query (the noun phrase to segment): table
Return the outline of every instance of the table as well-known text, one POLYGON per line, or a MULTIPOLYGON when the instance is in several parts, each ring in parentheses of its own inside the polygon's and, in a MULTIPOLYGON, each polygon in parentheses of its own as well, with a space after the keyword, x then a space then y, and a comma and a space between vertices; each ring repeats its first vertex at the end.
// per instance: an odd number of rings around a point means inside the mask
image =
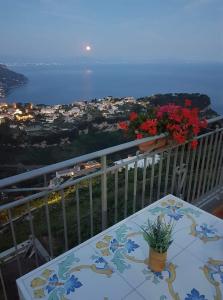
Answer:
POLYGON ((66 300, 70 299, 85 300, 116 300, 120 299, 137 300, 143 299, 160 300, 196 300, 223 299, 223 221, 208 213, 171 195, 169 195, 138 212, 67 252, 18 279, 17 284, 21 300, 39 299, 46 300, 66 300), (174 233, 174 241, 168 251, 168 261, 164 271, 154 273, 146 266, 146 259, 149 253, 148 246, 143 238, 140 226, 144 226, 149 218, 153 221, 158 215, 162 215, 167 220, 174 220, 175 224, 174 233))

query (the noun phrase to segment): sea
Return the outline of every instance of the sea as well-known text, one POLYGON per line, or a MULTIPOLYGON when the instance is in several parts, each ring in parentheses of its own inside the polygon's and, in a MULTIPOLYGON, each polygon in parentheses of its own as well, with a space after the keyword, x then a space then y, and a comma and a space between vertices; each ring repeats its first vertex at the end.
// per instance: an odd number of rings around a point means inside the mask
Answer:
POLYGON ((26 85, 13 89, 10 93, 7 98, 9 102, 31 102, 37 104, 66 104, 81 100, 90 100, 96 98, 102 98, 106 96, 122 97, 127 96, 142 97, 162 93, 197 93, 206 94, 211 98, 212 108, 223 115, 223 63, 177 63, 173 64, 167 63, 151 63, 149 64, 86 64, 77 65, 47 64, 15 65, 9 66, 14 71, 24 74, 29 80, 26 85))

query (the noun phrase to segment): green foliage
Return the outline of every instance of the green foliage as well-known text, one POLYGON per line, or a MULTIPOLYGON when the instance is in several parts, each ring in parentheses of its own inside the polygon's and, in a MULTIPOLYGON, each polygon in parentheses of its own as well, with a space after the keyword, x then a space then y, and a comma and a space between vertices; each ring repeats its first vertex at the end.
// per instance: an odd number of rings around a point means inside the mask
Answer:
POLYGON ((165 253, 166 252, 173 241, 172 239, 173 225, 173 224, 162 221, 160 215, 152 224, 148 219, 148 228, 144 229, 142 227, 144 239, 146 240, 150 247, 154 249, 157 252, 161 253, 165 253))

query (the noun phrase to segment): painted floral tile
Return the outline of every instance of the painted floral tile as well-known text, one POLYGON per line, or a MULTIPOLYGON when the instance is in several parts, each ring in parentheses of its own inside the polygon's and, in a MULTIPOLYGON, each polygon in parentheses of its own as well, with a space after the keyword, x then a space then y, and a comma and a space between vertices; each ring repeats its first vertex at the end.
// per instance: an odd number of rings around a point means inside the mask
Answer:
POLYGON ((152 206, 145 210, 140 214, 136 216, 132 219, 135 223, 141 226, 146 226, 148 219, 153 222, 160 215, 166 222, 170 222, 174 224, 174 243, 183 248, 187 247, 198 238, 202 238, 202 230, 204 234, 206 229, 216 223, 216 218, 200 210, 185 202, 178 199, 169 197, 164 200, 160 200, 157 204, 152 206))
POLYGON ((145 299, 170 300, 209 300, 214 299, 215 290, 207 281, 201 269, 202 265, 201 262, 194 257, 190 255, 190 253, 185 250, 178 255, 169 263, 168 270, 167 269, 160 273, 158 278, 156 282, 152 285, 146 280, 141 286, 137 287, 137 291, 142 294, 145 299))
POLYGON ((215 290, 215 298, 213 299, 218 300, 223 299, 223 260, 213 259, 214 258, 209 258, 205 263, 202 268, 203 273, 207 281, 207 285, 208 284, 212 285, 215 290))
MULTIPOLYGON (((140 226, 132 222, 127 222, 118 227, 113 231, 109 232, 109 234, 103 236, 92 244, 98 252, 98 254, 108 261, 119 274, 130 284, 134 287, 138 286, 140 284, 148 278, 148 276, 154 277, 154 280, 156 280, 156 274, 153 274, 148 267, 149 247, 147 243, 144 239, 140 226)), ((169 260, 175 256, 183 250, 176 245, 171 245, 171 246, 168 252, 168 258, 169 260)))
POLYGON ((209 258, 213 258, 216 260, 223 260, 223 222, 221 221, 220 221, 210 226, 211 225, 205 223, 201 224, 195 228, 195 232, 196 231, 199 238, 188 248, 188 252, 189 251, 200 260, 204 262, 208 261, 209 258))
POLYGON ((126 295, 131 292, 132 288, 112 269, 103 257, 96 254, 92 247, 88 246, 85 246, 76 251, 71 252, 60 260, 47 265, 47 268, 43 268, 38 271, 35 276, 27 277, 24 283, 27 289, 31 299, 58 300, 67 300, 76 299, 85 300, 92 299, 92 295, 94 295, 94 299, 103 300, 107 299, 110 300, 122 299, 126 295))

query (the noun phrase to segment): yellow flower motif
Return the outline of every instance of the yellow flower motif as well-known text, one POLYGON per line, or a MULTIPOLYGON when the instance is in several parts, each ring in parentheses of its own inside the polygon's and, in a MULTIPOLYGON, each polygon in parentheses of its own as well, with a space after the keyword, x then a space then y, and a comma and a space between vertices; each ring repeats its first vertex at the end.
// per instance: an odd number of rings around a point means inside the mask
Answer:
POLYGON ((169 200, 162 202, 161 205, 163 207, 171 206, 175 206, 176 205, 178 207, 183 207, 183 204, 180 202, 178 202, 173 199, 169 199, 169 200))
POLYGON ((41 275, 45 278, 48 279, 53 272, 52 270, 47 269, 43 271, 41 275))
POLYGON ((41 298, 45 297, 44 291, 43 288, 41 289, 34 290, 34 297, 37 298, 41 298))
POLYGON ((109 244, 102 241, 100 241, 96 243, 96 247, 99 249, 108 247, 109 245, 109 244))
POLYGON ((103 240, 107 241, 105 242, 110 242, 112 238, 112 236, 105 235, 103 238, 103 240))
POLYGON ((46 280, 39 277, 35 278, 31 281, 31 287, 34 288, 39 287, 47 283, 47 281, 46 280))
POLYGON ((103 249, 102 251, 101 249, 102 256, 109 256, 110 254, 109 249, 103 249))
POLYGON ((172 199, 171 199, 169 200, 168 201, 170 205, 175 205, 176 201, 172 199))

